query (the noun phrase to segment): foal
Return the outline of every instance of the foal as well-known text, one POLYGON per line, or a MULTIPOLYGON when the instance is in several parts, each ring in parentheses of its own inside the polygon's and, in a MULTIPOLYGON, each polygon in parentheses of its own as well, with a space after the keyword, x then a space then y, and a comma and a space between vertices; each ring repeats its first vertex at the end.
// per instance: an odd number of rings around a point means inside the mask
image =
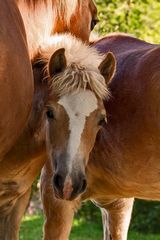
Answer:
POLYGON ((58 199, 73 200, 86 190, 87 185, 86 174, 86 168, 90 153, 94 145, 97 134, 106 125, 106 112, 102 101, 108 96, 106 85, 113 75, 115 70, 115 60, 113 54, 109 53, 105 57, 99 54, 92 48, 85 46, 81 42, 70 37, 60 39, 60 36, 56 45, 61 48, 51 55, 53 51, 53 46, 47 50, 43 54, 44 59, 49 60, 48 66, 49 76, 52 76, 50 93, 47 111, 47 116, 48 120, 46 128, 47 136, 47 145, 49 158, 44 167, 42 172, 41 185, 42 198, 44 206, 44 211, 46 216, 45 229, 45 239, 51 239, 62 240, 67 239, 70 229, 74 210, 72 202, 66 202, 54 198, 54 193, 58 199))

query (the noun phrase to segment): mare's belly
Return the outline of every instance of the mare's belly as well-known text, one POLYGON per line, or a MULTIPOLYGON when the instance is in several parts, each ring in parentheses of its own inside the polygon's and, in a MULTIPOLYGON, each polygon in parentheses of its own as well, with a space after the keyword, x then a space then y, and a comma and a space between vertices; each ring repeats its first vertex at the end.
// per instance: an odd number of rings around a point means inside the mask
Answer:
POLYGON ((128 198, 133 197, 143 199, 160 200, 160 165, 158 159, 154 159, 154 161, 145 164, 141 164, 137 162, 138 165, 130 164, 127 165, 127 163, 120 165, 117 167, 111 168, 107 167, 102 169, 101 167, 93 164, 90 164, 91 168, 88 169, 88 191, 83 195, 83 199, 89 198, 96 199, 106 199, 123 198, 127 197, 128 198))

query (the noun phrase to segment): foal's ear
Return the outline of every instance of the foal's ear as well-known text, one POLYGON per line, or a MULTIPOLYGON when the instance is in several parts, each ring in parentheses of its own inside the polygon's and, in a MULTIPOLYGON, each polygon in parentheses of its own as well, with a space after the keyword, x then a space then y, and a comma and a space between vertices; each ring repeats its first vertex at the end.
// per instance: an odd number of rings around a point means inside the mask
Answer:
POLYGON ((57 74, 63 72, 66 67, 66 63, 65 50, 66 49, 63 48, 59 49, 55 52, 53 54, 50 59, 49 63, 49 67, 48 68, 50 77, 52 77, 57 74))
POLYGON ((112 52, 108 52, 106 55, 105 59, 102 61, 98 68, 99 68, 100 72, 105 79, 107 84, 109 81, 110 80, 111 80, 114 75, 116 68, 116 60, 114 54, 112 52))

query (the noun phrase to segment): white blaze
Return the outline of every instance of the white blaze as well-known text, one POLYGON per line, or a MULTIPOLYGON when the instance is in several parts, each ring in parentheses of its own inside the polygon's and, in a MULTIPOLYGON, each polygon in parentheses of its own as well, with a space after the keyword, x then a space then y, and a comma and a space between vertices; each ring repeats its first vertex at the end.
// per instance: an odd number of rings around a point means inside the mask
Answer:
POLYGON ((98 105, 97 104, 97 99, 94 93, 89 90, 82 90, 78 93, 70 94, 71 95, 66 95, 61 98, 58 103, 63 106, 67 113, 69 118, 69 125, 70 135, 68 145, 68 152, 70 159, 70 167, 71 169, 72 162, 77 153, 78 149, 80 145, 81 135, 83 131, 85 125, 86 117, 88 117, 93 111, 97 109, 98 105))

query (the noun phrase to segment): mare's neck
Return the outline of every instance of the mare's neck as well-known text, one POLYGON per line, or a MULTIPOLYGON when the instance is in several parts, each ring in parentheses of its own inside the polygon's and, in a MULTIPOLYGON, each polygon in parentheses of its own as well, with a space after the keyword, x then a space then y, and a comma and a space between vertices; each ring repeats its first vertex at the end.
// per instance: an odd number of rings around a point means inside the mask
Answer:
POLYGON ((28 5, 26 1, 22 0, 18 2, 18 6, 22 16, 24 22, 27 38, 28 45, 30 57, 32 59, 36 53, 39 47, 43 45, 43 44, 49 36, 50 36, 53 29, 54 21, 54 15, 53 11, 52 0, 47 0, 47 4, 46 1, 38 1, 40 2, 35 4, 37 5, 32 4, 28 5))

